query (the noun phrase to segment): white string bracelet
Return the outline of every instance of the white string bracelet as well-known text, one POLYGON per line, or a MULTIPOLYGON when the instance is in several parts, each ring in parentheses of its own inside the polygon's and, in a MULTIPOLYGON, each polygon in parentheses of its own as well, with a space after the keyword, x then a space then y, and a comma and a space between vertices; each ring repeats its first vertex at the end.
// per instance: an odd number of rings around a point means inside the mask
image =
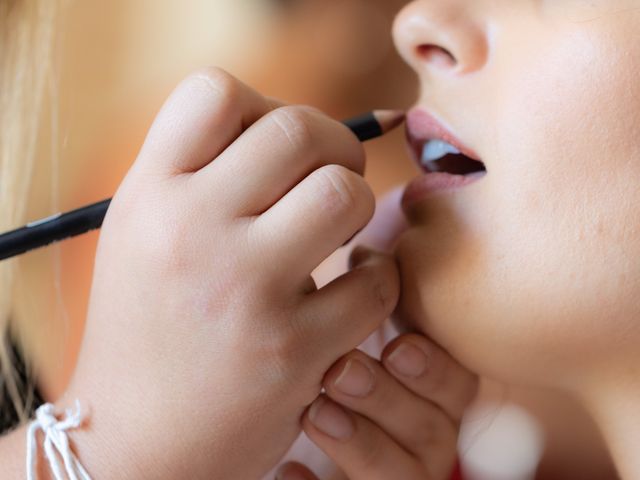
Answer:
POLYGON ((92 480, 71 450, 68 437, 65 431, 80 427, 83 420, 79 401, 75 400, 76 408, 75 412, 69 408, 65 410, 66 418, 59 420, 55 416, 53 404, 48 403, 41 406, 36 410, 36 418, 29 426, 27 433, 27 480, 37 480, 37 449, 36 436, 38 430, 42 430, 45 436, 44 441, 44 451, 55 480, 92 480), (64 472, 60 461, 60 456, 63 460, 64 472))

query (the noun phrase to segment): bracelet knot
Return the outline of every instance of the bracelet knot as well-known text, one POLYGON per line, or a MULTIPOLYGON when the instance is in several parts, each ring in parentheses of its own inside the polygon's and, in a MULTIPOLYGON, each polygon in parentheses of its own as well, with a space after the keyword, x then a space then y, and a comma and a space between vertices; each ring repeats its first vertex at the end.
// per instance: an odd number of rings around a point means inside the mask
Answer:
POLYGON ((69 408, 65 410, 65 416, 61 421, 56 417, 54 406, 49 403, 40 406, 36 412, 36 418, 29 426, 27 433, 27 480, 36 480, 37 464, 37 446, 36 437, 38 429, 44 432, 44 451, 55 480, 91 480, 89 475, 79 462, 71 450, 69 441, 66 431, 80 427, 83 421, 82 413, 79 400, 75 400, 76 410, 69 408), (62 458, 64 469, 60 462, 60 458, 62 458))

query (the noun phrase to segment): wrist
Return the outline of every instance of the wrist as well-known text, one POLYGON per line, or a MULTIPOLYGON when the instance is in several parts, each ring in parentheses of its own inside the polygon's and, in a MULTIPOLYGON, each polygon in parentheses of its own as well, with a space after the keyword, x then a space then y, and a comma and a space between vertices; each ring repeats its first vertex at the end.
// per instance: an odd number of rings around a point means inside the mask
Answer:
POLYGON ((83 410, 84 421, 80 427, 67 432, 70 444, 79 462, 85 469, 93 480, 152 478, 162 480, 164 478, 145 465, 145 461, 149 459, 149 455, 144 455, 144 443, 139 441, 139 436, 130 434, 129 427, 135 424, 135 418, 127 419, 121 412, 117 405, 109 403, 110 397, 105 397, 101 400, 82 393, 87 390, 78 391, 71 389, 56 402, 55 409, 61 412, 73 406, 76 398, 80 400, 83 410))
MULTIPOLYGON (((0 465, 2 465, 2 478, 25 478, 25 474, 27 461, 27 433, 29 425, 25 425, 14 430, 0 438, 0 465)), ((37 467, 36 471, 38 480, 54 480, 54 477, 50 470, 42 448, 38 448, 36 454, 37 467)), ((40 432, 37 436, 38 445, 42 444, 42 436, 40 432)))

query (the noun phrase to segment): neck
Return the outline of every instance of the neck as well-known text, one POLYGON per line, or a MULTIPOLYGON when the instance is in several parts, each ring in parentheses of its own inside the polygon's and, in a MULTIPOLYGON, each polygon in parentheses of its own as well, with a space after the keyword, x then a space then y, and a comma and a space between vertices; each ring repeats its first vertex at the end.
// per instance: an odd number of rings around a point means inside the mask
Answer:
POLYGON ((621 478, 626 479, 640 479, 640 457, 637 452, 640 447, 640 373, 633 368, 629 368, 626 372, 609 376, 606 381, 593 382, 596 386, 583 395, 583 401, 594 418, 604 437, 621 478))

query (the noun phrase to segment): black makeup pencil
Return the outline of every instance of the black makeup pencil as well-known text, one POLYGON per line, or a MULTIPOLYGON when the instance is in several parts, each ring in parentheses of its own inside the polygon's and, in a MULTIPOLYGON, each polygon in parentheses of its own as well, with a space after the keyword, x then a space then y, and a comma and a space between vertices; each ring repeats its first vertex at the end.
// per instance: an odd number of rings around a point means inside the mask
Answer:
MULTIPOLYGON (((0 261, 50 244, 100 228, 110 203, 112 199, 108 199, 65 213, 61 213, 30 223, 23 227, 0 235, 0 261)), ((404 119, 404 112, 389 110, 377 110, 342 122, 363 142, 383 135, 398 126, 404 119)))

